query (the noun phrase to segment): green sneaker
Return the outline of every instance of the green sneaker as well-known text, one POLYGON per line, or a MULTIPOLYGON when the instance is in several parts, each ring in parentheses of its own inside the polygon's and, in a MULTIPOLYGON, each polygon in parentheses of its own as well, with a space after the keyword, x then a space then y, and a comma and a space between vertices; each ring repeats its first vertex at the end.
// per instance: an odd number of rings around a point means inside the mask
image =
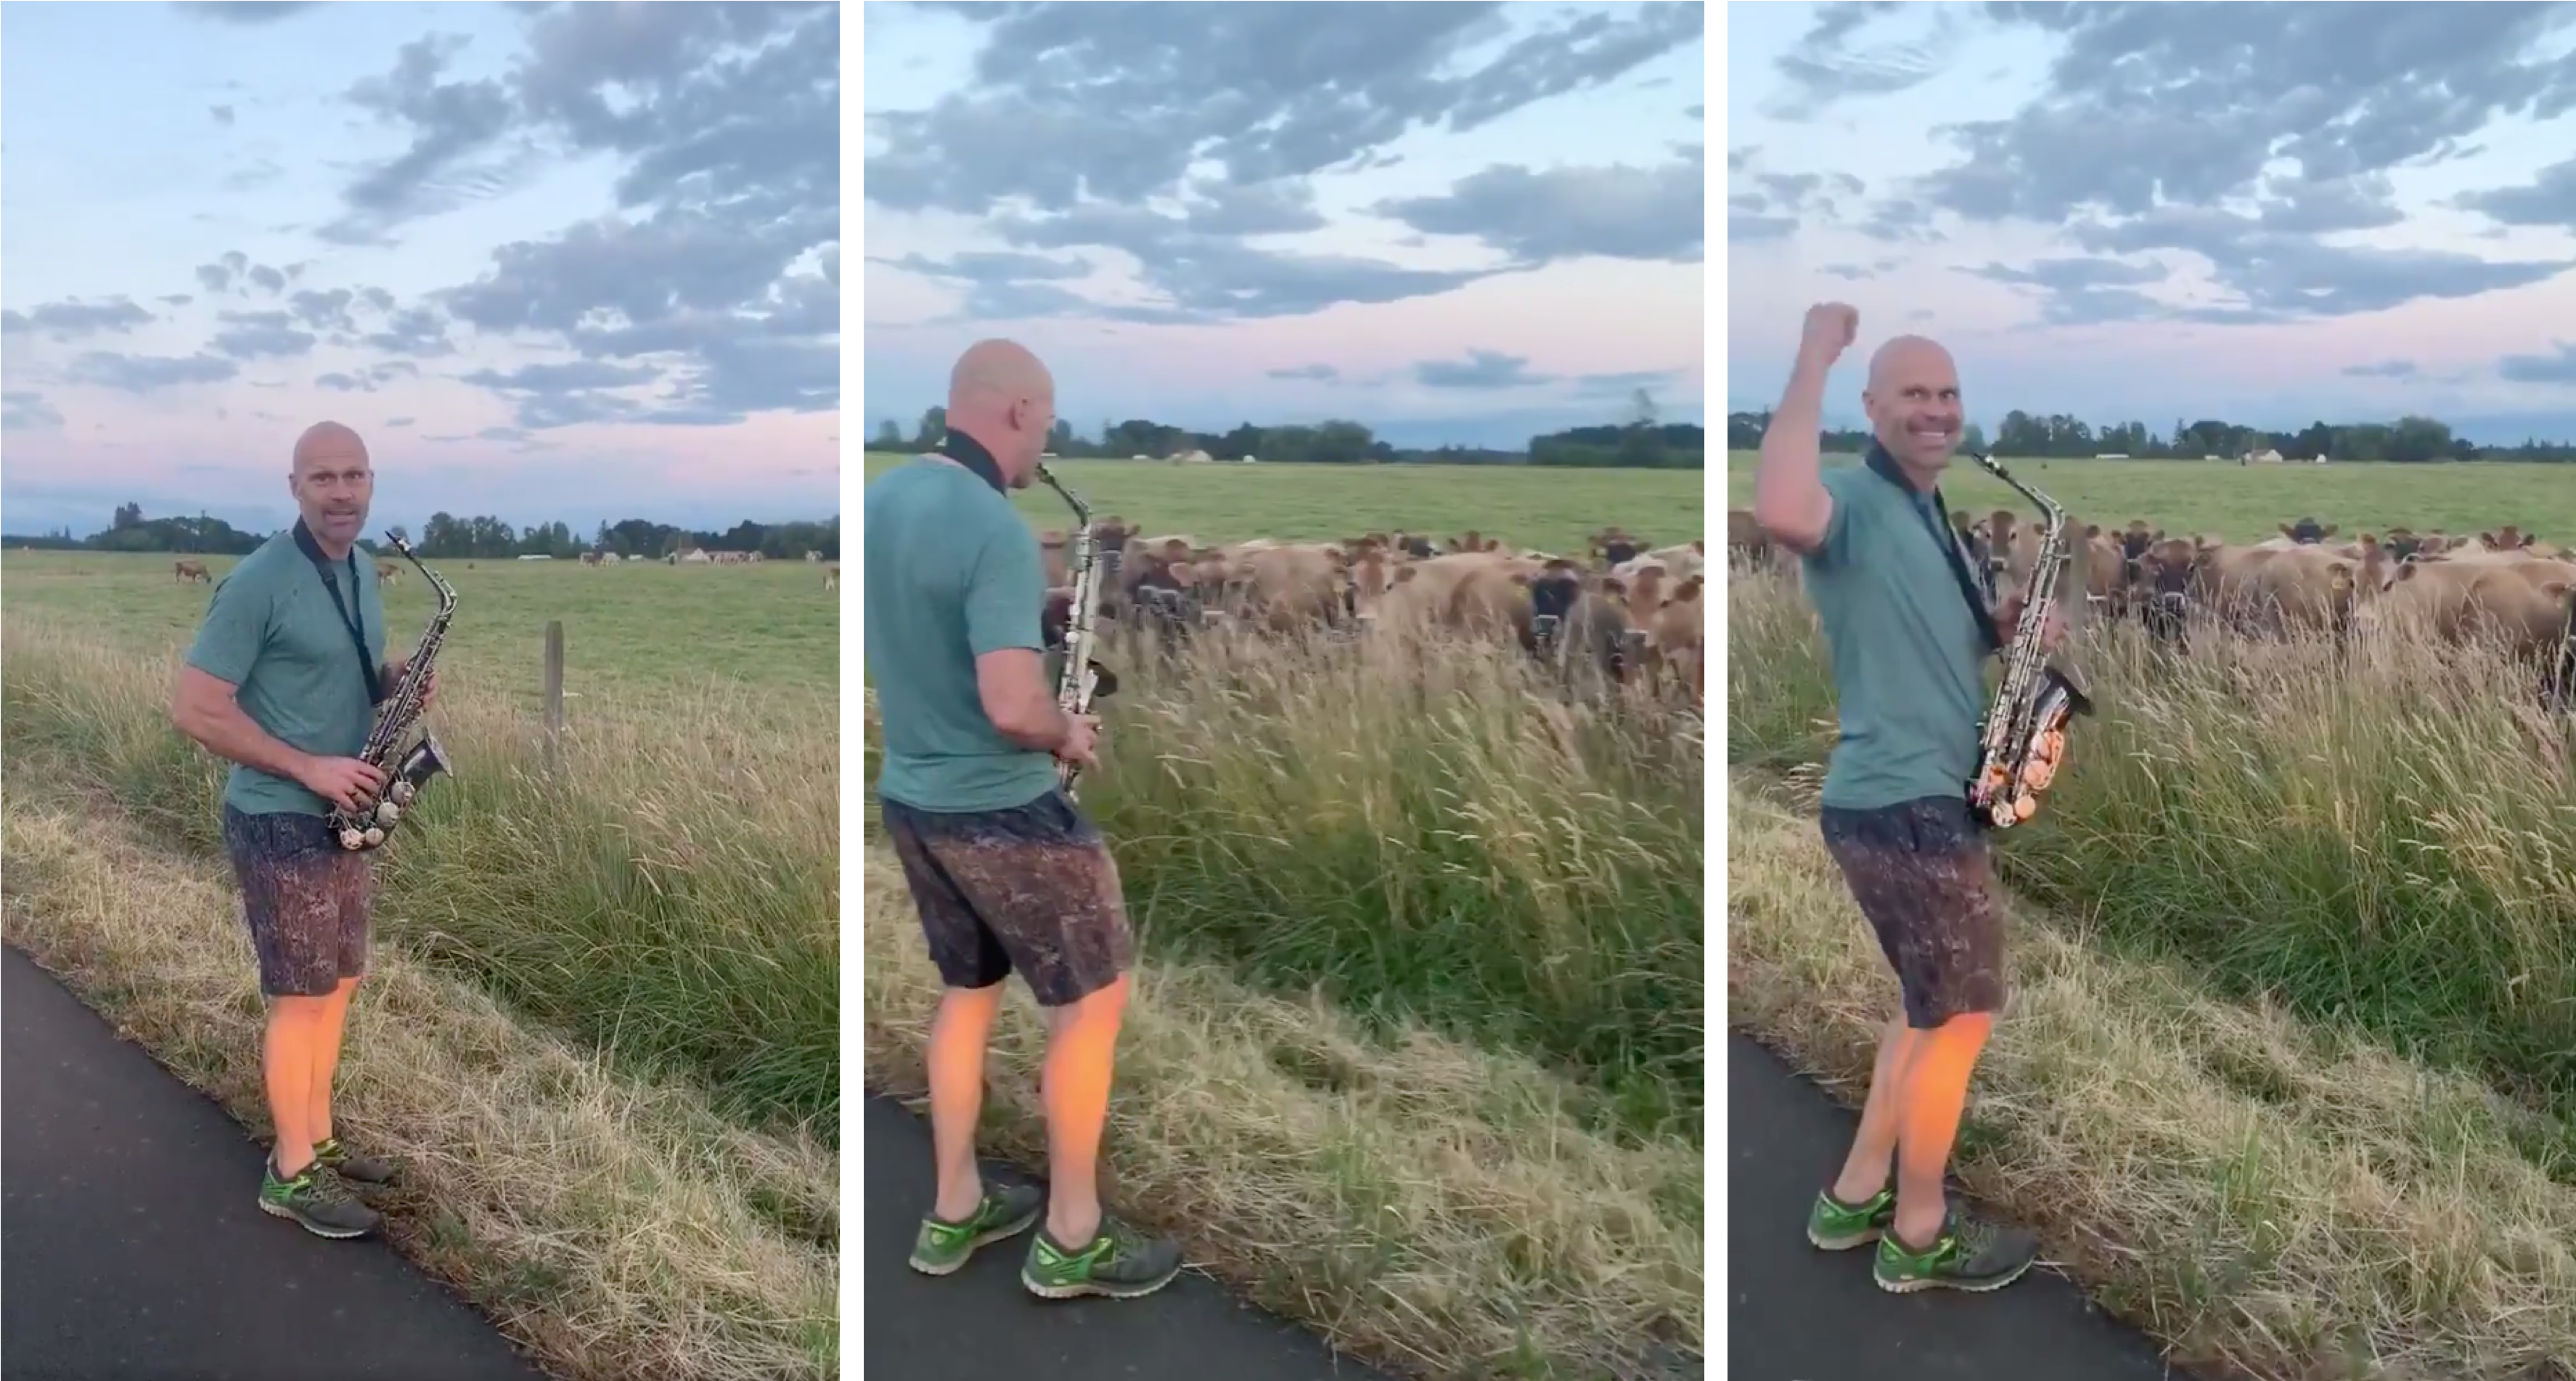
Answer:
POLYGON ((941 1277, 959 1270, 979 1247, 1026 1231, 1038 1218, 1043 1193, 1031 1184, 999 1187, 987 1186, 977 1209, 964 1221, 950 1222, 926 1213, 920 1225, 909 1264, 918 1272, 941 1277))
POLYGON ((1023 1285, 1032 1293, 1046 1299, 1071 1299, 1091 1295, 1127 1300, 1151 1294, 1170 1283, 1180 1271, 1180 1252, 1176 1243, 1146 1238, 1134 1228, 1105 1215, 1091 1242, 1077 1250, 1060 1245, 1043 1227, 1034 1237, 1022 1273, 1023 1285))
POLYGON ((1816 1248, 1832 1251, 1846 1250, 1876 1241, 1891 1228, 1895 1210, 1895 1196, 1892 1188, 1884 1188, 1862 1203, 1846 1204, 1836 1198, 1829 1188, 1819 1191, 1810 1213, 1806 1236, 1816 1248))
POLYGON ((1873 1268, 1874 1279, 1881 1289, 1900 1294, 1941 1287, 1981 1293, 2003 1288, 2023 1276, 2036 1261, 2037 1241, 2034 1234, 1981 1222, 1953 1209, 1940 1235, 1928 1249, 1918 1252, 1903 1244, 1891 1225, 1880 1237, 1873 1268))
POLYGON ((310 1232, 326 1238, 341 1239, 361 1237, 381 1226, 382 1216, 349 1197, 317 1161, 288 1179, 279 1178, 273 1157, 266 1160, 257 1203, 262 1212, 296 1222, 310 1232))
POLYGON ((388 1185, 395 1177, 395 1168, 386 1161, 352 1152, 334 1136, 315 1144, 314 1151, 318 1162, 343 1180, 369 1187, 388 1185))

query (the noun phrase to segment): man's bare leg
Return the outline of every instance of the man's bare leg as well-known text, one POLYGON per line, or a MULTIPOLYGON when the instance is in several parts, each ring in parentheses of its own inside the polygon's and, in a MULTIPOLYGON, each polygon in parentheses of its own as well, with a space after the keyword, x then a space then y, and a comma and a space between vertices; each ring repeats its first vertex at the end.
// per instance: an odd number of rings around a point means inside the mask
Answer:
POLYGON ((342 978, 330 995, 310 1000, 321 1004, 315 1022, 307 1118, 304 1129, 310 1143, 318 1144, 333 1138, 332 1089, 343 1041, 346 1015, 359 978, 342 978))
POLYGON ((272 996, 263 1039, 263 1083, 275 1132, 274 1167, 280 1179, 289 1179, 313 1162, 315 1136, 310 1125, 317 1048, 328 997, 272 996))
POLYGON ((984 1193, 975 1159, 975 1138, 984 1091, 983 1078, 989 1034, 1003 994, 1001 983, 978 989, 946 988, 931 1027, 926 1055, 937 1180, 934 1214, 949 1223, 962 1222, 975 1213, 984 1193))
POLYGON ((1831 1192, 1843 1204, 1863 1204, 1887 1186, 1893 1173, 1906 1081, 1919 1035, 1899 1017, 1884 1029, 1857 1131, 1845 1164, 1831 1192))
POLYGON ((1945 1176, 1962 1117, 1970 1076, 1993 1027, 1993 1014, 1971 1013, 1955 1016, 1938 1028, 1915 1034, 1898 1111, 1897 1204, 1893 1226, 1901 1246, 1919 1250, 1939 1237, 1946 1215, 1945 1176))
POLYGON ((1050 1187, 1046 1229, 1056 1242, 1074 1248, 1090 1242, 1099 1229, 1101 1216, 1096 1167, 1114 1072, 1115 1047, 1130 986, 1124 974, 1107 986, 1074 1003, 1048 1011, 1049 1043, 1042 1071, 1042 1095, 1047 1123, 1050 1187))

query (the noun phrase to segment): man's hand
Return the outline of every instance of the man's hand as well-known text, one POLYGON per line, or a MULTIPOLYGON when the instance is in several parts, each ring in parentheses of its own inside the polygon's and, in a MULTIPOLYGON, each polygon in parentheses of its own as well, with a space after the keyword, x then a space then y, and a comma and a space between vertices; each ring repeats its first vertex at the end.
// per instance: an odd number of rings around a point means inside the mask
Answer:
POLYGON ((1856 309, 1847 304, 1830 302, 1812 306, 1806 314, 1799 350, 1799 358, 1820 367, 1830 367, 1856 340, 1858 314, 1856 309))
POLYGON ((1096 767, 1097 730, 1100 720, 1097 716, 1069 715, 1072 727, 1065 741, 1054 753, 1058 758, 1082 767, 1096 767))
POLYGON ((344 757, 315 757, 307 760, 297 773, 297 780, 308 789, 341 809, 354 812, 380 795, 387 779, 384 772, 356 758, 344 757))
MULTIPOLYGON (((409 674, 408 658, 394 660, 388 664, 388 683, 396 694, 400 691, 409 674)), ((434 703, 437 691, 437 672, 432 667, 423 686, 420 709, 425 713, 434 703)))

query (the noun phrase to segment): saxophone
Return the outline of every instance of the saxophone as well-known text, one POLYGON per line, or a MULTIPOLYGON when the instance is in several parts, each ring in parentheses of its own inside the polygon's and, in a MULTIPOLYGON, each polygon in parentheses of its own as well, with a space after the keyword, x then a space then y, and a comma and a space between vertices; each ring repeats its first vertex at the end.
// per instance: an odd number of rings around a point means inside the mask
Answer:
MULTIPOLYGON (((1072 508, 1076 524, 1068 542, 1068 562, 1074 583, 1074 593, 1055 696, 1059 709, 1069 715, 1088 715, 1095 695, 1108 693, 1103 688, 1104 670, 1091 660, 1103 569, 1090 509, 1078 493, 1067 487, 1043 464, 1038 465, 1036 475, 1072 508)), ((1061 759, 1056 763, 1059 782, 1069 798, 1075 796, 1074 781, 1080 770, 1077 764, 1061 759)))
POLYGON ((421 716, 423 698, 457 600, 454 591, 419 559, 405 538, 388 532, 389 543, 420 572, 437 598, 437 608, 410 657, 401 686, 380 709, 358 758, 388 775, 384 796, 354 812, 333 806, 328 821, 342 847, 350 852, 378 848, 430 778, 449 769, 449 762, 434 735, 424 728, 419 740, 396 760, 393 752, 421 716))
POLYGON ((1968 804, 1998 830, 2030 819, 2064 759, 2072 717, 2092 713, 2092 703, 2060 670, 2048 663, 2040 641, 2059 601, 2057 591, 2070 558, 2066 542, 2067 513, 2048 496, 2018 480, 1988 456, 1971 452, 1971 459, 2040 508, 2044 523, 2036 562, 2012 643, 2005 651, 2003 675, 1983 726, 1981 760, 1968 788, 1968 804))

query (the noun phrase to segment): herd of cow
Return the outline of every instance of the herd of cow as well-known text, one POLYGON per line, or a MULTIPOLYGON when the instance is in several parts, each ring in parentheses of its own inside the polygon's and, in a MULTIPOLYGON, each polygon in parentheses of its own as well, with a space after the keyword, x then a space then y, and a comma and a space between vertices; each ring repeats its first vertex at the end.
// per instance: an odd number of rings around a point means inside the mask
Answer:
MULTIPOLYGON (((2338 527, 2305 516, 2258 543, 2234 544, 2152 528, 2142 519, 2114 531, 2086 524, 2074 541, 2064 594, 2070 607, 2080 580, 2083 610, 2096 617, 2136 621, 2163 643, 2183 643, 2195 620, 2245 636, 2321 635, 2339 638, 2399 632, 2450 643, 2483 641, 2539 668, 2550 700, 2565 705, 2576 686, 2576 552, 2540 543, 2514 525, 2465 535, 2416 533, 2405 526, 2338 540, 2338 527)), ((1953 522, 1994 597, 2016 594, 2029 584, 2039 538, 2038 528, 2009 509, 1981 517, 1953 514, 1953 522)), ((1771 565, 1778 555, 1746 509, 1729 511, 1729 558, 1755 566, 1771 565)))
MULTIPOLYGON (((1098 632, 1111 639, 1152 629, 1167 650, 1215 628, 1255 633, 1441 631, 1465 636, 1510 639, 1532 654, 1563 666, 1588 666, 1618 681, 1677 685, 1697 700, 1704 685, 1704 541, 1654 547, 1614 525, 1592 535, 1583 559, 1514 547, 1475 530, 1441 541, 1417 534, 1380 532, 1340 541, 1251 540, 1210 544, 1185 535, 1148 535, 1114 516, 1096 528, 1102 575, 1098 632)), ((1049 593, 1046 616, 1048 642, 1059 642, 1074 599, 1065 533, 1040 534, 1049 593)))

